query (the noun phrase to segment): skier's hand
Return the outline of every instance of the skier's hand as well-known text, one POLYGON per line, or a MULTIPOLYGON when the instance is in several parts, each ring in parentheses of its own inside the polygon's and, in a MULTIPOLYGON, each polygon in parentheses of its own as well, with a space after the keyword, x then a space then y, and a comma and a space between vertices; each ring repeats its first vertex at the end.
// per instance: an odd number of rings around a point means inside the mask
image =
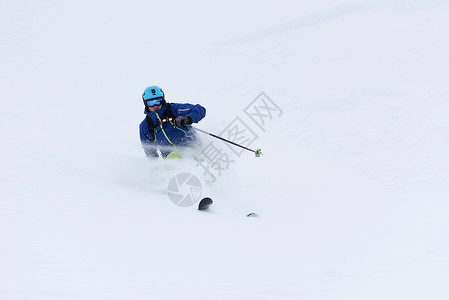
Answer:
POLYGON ((192 120, 190 116, 185 117, 183 116, 178 116, 174 121, 175 126, 180 127, 186 127, 192 124, 192 120))

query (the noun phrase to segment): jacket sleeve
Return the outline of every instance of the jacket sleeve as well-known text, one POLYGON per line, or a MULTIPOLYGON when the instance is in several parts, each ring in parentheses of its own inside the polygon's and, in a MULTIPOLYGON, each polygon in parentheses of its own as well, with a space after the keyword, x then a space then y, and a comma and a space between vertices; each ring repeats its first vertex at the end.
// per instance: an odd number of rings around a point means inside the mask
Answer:
POLYGON ((175 116, 175 117, 182 116, 189 116, 192 120, 193 123, 197 123, 206 116, 206 109, 202 106, 198 104, 195 105, 191 104, 187 104, 173 103, 170 108, 175 116))
POLYGON ((140 134, 140 138, 143 149, 147 157, 151 158, 155 158, 158 157, 156 144, 155 144, 153 139, 148 129, 148 127, 146 123, 146 119, 142 121, 139 127, 140 134))

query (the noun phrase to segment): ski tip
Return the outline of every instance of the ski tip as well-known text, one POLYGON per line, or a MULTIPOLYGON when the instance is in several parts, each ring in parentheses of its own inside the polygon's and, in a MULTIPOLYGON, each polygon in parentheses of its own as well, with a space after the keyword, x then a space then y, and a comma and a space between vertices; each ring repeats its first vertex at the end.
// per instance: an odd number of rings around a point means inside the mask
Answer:
POLYGON ((246 216, 249 217, 258 217, 257 213, 250 213, 246 216))
POLYGON ((198 206, 198 210, 205 210, 209 208, 213 203, 212 199, 207 197, 205 198, 204 198, 200 201, 198 206))

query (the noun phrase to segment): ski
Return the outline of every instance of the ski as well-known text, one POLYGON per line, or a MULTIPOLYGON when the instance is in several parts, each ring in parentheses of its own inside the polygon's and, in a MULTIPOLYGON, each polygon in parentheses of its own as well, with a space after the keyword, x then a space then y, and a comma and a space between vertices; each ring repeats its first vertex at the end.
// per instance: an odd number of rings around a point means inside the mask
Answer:
POLYGON ((212 199, 207 197, 200 200, 198 207, 198 210, 205 210, 209 208, 213 203, 212 199))

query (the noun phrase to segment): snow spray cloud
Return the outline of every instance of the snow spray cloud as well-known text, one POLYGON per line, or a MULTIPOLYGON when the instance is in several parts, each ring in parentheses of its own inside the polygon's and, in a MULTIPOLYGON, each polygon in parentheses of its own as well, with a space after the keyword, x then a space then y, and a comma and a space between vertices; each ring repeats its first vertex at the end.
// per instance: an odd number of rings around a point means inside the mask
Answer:
MULTIPOLYGON (((259 138, 259 134, 265 132, 267 127, 270 122, 280 117, 283 113, 280 107, 262 91, 251 103, 244 108, 243 113, 236 117, 218 136, 246 147, 250 146, 259 138)), ((245 150, 228 143, 216 141, 212 141, 194 158, 197 162, 196 166, 202 168, 205 176, 209 177, 213 183, 239 158, 245 150)))

